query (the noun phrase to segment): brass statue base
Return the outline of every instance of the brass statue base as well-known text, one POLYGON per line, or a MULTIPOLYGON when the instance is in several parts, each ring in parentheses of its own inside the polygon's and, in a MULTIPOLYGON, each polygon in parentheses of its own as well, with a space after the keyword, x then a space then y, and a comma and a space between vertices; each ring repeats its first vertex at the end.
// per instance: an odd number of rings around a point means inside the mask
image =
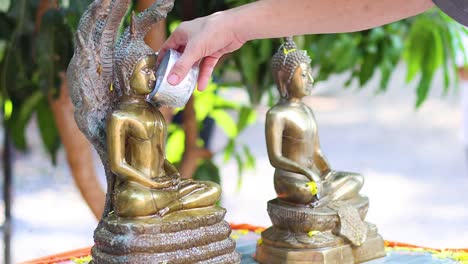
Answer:
MULTIPOLYGON (((260 263, 265 264, 285 263, 332 264, 360 263, 385 256, 384 243, 382 237, 378 234, 376 226, 366 222, 367 230, 367 238, 364 243, 357 247, 352 245, 350 242, 338 235, 338 231, 340 227, 340 221, 337 212, 327 207, 317 208, 311 208, 288 204, 277 199, 268 202, 268 212, 272 221, 273 226, 262 232, 262 241, 257 247, 255 259, 260 263)), ((350 205, 357 209, 360 217, 364 219, 367 213, 369 203, 366 197, 361 196, 349 201, 350 205)))
POLYGON ((94 234, 95 245, 92 249, 93 264, 105 263, 117 264, 130 263, 214 263, 240 263, 240 255, 235 252, 235 243, 230 237, 231 230, 229 224, 224 220, 225 209, 218 207, 210 207, 206 208, 175 212, 163 218, 148 217, 131 219, 118 217, 113 215, 100 222, 94 234))
POLYGON ((385 256, 385 252, 383 247, 384 241, 380 235, 377 235, 369 239, 362 245, 359 247, 353 247, 347 244, 330 248, 302 249, 277 248, 264 244, 258 245, 255 258, 259 263, 278 264, 282 264, 286 263, 291 264, 297 264, 301 263, 308 264, 349 264, 360 263, 385 256))

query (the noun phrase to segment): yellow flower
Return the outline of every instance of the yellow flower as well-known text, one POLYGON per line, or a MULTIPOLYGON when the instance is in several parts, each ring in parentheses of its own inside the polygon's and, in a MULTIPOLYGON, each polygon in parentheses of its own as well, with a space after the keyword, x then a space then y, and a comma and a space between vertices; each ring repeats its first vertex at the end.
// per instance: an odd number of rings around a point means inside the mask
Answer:
POLYGON ((257 240, 257 245, 262 245, 263 243, 263 242, 262 238, 261 238, 257 240))
POLYGON ((283 47, 283 51, 284 55, 288 55, 288 54, 297 50, 298 49, 294 49, 288 50, 287 49, 283 47))
POLYGON ((256 234, 261 234, 263 231, 263 229, 259 229, 261 228, 257 229, 254 231, 256 234))
POLYGON ((317 184, 315 182, 311 181, 312 182, 308 182, 307 185, 308 186, 310 191, 312 195, 316 195, 318 192, 317 184))
POLYGON ((72 259, 73 262, 77 264, 86 264, 90 262, 91 262, 92 258, 91 256, 86 256, 88 257, 76 258, 72 259))
POLYGON ((242 229, 238 230, 238 233, 241 235, 247 235, 249 232, 249 230, 245 229, 242 229))
POLYGON ((311 237, 321 232, 319 231, 309 231, 308 234, 309 237, 311 237))

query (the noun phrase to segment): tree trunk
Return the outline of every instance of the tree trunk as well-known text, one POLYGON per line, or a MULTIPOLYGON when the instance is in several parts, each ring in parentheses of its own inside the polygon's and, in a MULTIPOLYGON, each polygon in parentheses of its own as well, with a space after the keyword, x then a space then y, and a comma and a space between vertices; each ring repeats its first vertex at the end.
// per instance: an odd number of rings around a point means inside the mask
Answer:
POLYGON ((195 172, 198 166, 198 162, 203 159, 207 159, 211 158, 212 154, 209 150, 198 146, 197 142, 199 134, 194 106, 194 97, 192 96, 186 105, 184 109, 183 116, 183 127, 185 134, 185 149, 179 170, 181 176, 185 178, 191 178, 195 172))
MULTIPOLYGON (((70 168, 73 179, 81 194, 87 204, 97 219, 101 218, 104 208, 105 198, 105 194, 99 182, 94 165, 93 154, 90 143, 78 128, 74 119, 74 108, 69 96, 64 72, 61 77, 62 81, 60 89, 60 96, 56 100, 49 96, 49 101, 54 117, 60 137, 65 149, 67 161, 70 168)), ((41 24, 41 20, 44 13, 49 9, 58 7, 56 0, 41 0, 37 11, 35 28, 37 32, 41 24)))
POLYGON ((459 70, 459 76, 461 80, 466 80, 464 81, 468 80, 468 68, 461 67, 457 70, 459 70))
POLYGON ((65 149, 67 161, 71 171, 74 181, 86 203, 98 220, 103 215, 105 200, 105 194, 98 180, 94 163, 94 157, 91 144, 89 142, 79 129, 74 119, 74 108, 69 96, 65 74, 62 74, 62 84, 60 88, 60 96, 56 99, 49 97, 49 101, 64 149, 65 149))

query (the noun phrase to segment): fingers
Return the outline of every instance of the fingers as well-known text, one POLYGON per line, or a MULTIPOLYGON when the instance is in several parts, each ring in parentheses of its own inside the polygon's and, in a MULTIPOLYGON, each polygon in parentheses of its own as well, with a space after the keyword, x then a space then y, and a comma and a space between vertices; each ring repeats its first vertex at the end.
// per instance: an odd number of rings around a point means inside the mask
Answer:
POLYGON ((164 56, 169 49, 178 50, 182 47, 180 46, 184 46, 186 45, 186 41, 182 41, 185 39, 184 34, 182 31, 177 31, 177 30, 172 34, 171 34, 167 40, 163 43, 159 51, 159 52, 156 65, 157 64, 158 66, 164 56))
POLYGON ((211 77, 211 75, 219 59, 219 57, 207 57, 205 58, 204 58, 201 64, 200 69, 198 80, 198 89, 199 91, 203 91, 206 87, 211 77))
POLYGON ((174 65, 171 70, 167 80, 170 84, 174 86, 179 84, 186 76, 194 64, 202 58, 202 56, 199 52, 199 50, 191 49, 189 44, 185 49, 180 58, 174 65))

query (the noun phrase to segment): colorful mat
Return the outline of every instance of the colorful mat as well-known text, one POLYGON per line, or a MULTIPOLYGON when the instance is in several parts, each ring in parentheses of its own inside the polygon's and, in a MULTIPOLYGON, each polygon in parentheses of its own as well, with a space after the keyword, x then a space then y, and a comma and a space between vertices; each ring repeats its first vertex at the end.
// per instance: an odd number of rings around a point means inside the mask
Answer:
MULTIPOLYGON (((396 242, 386 241, 387 257, 364 263, 366 264, 455 264, 459 263, 464 264, 468 264, 468 249, 437 249, 420 247, 408 244, 396 242)), ((231 225, 233 230, 231 237, 237 241, 237 250, 242 256, 242 264, 257 264, 253 257, 257 243, 261 243, 260 238, 260 234, 265 228, 242 224, 240 225, 231 225)), ((84 264, 89 263, 91 259, 90 254, 90 248, 85 248, 25 262, 22 264, 50 264, 54 263, 73 264, 84 264)))

